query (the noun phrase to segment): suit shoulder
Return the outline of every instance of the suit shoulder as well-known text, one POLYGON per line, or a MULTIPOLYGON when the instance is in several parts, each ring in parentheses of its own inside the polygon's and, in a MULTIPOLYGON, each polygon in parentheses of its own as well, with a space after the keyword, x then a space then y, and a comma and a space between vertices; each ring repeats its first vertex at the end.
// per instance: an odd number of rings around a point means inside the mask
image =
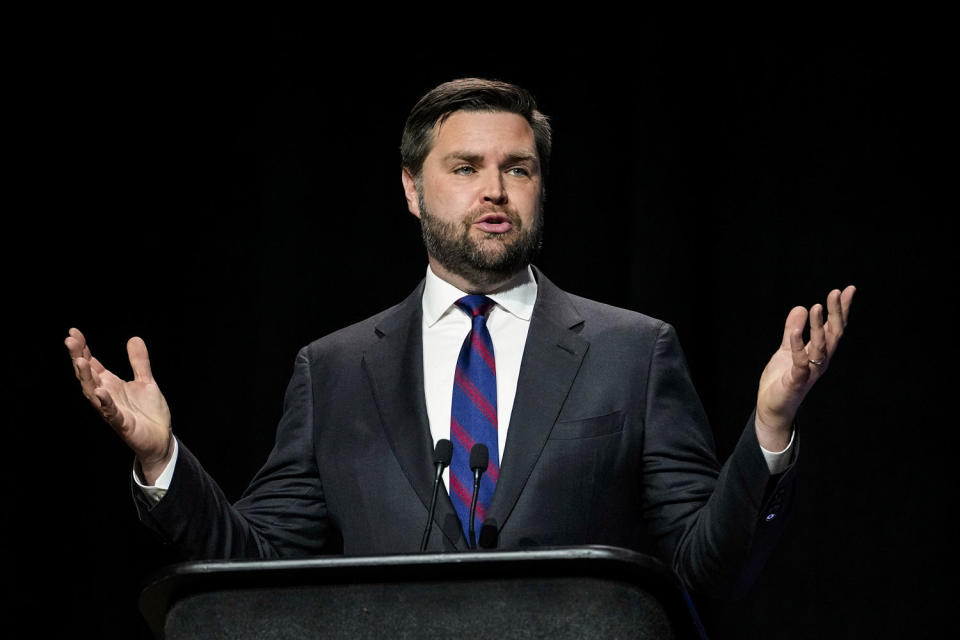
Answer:
POLYGON ((347 355, 360 353, 368 346, 374 343, 379 339, 378 328, 384 320, 398 311, 406 303, 400 303, 365 319, 347 326, 314 340, 302 348, 298 357, 313 361, 323 358, 327 359, 337 355, 347 355))
POLYGON ((672 331, 672 327, 664 321, 636 311, 618 307, 572 294, 564 292, 572 305, 581 316, 592 331, 605 331, 623 329, 634 331, 638 331, 656 336, 665 331, 672 331))
POLYGON ((346 349, 352 351, 362 350, 365 346, 377 340, 377 327, 383 319, 395 310, 400 305, 395 305, 369 317, 337 330, 313 341, 301 349, 301 354, 305 355, 311 360, 315 359, 321 354, 327 355, 346 349))

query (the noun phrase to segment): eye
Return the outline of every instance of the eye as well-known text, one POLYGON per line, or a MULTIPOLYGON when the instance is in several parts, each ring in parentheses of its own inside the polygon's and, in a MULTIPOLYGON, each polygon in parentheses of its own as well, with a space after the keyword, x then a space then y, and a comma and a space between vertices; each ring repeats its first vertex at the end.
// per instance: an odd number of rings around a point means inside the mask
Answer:
POLYGON ((508 170, 508 174, 519 177, 529 177, 530 173, 528 170, 522 167, 514 167, 508 170))
POLYGON ((470 175, 476 172, 475 171, 474 168, 468 165, 464 165, 454 169, 453 173, 457 175, 470 175))

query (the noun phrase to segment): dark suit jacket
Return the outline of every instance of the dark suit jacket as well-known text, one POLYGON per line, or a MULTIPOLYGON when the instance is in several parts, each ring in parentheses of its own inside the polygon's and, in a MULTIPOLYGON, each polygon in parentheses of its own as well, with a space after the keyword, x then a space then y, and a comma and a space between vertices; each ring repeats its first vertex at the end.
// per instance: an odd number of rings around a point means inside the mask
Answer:
MULTIPOLYGON (((717 462, 711 431, 691 381, 674 329, 659 320, 564 293, 537 271, 539 289, 526 344, 498 483, 487 520, 496 524, 496 548, 605 544, 661 555, 696 590, 727 593, 748 583, 771 549, 792 496, 794 469, 771 479, 754 432, 752 415, 737 447, 722 470, 717 462)), ((154 507, 135 491, 142 520, 195 558, 283 557, 339 550, 352 555, 418 551, 429 505, 433 482, 432 445, 424 400, 421 325, 422 283, 406 300, 382 313, 311 343, 298 353, 273 451, 241 499, 232 507, 183 443, 167 497, 154 507)), ((467 549, 450 497, 440 494, 429 547, 441 552, 467 549)))

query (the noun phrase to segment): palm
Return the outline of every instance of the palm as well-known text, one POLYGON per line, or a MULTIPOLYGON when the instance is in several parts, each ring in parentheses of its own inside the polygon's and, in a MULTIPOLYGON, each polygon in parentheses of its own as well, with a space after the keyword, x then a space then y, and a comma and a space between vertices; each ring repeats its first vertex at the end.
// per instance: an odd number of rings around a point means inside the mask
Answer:
POLYGON ((137 380, 125 381, 104 368, 99 375, 102 386, 110 395, 117 407, 122 420, 115 428, 124 440, 136 451, 155 448, 157 442, 165 442, 170 428, 170 412, 164 397, 155 381, 146 382, 137 380))
POLYGON ((758 394, 758 407, 764 407, 765 418, 782 417, 790 423, 800 403, 821 373, 821 370, 809 371, 810 365, 808 361, 803 364, 808 370, 805 376, 802 370, 794 369, 794 355, 790 348, 781 346, 772 356, 761 375, 758 394))
POLYGON ((788 433, 799 406, 813 385, 826 371, 843 334, 855 290, 851 285, 842 291, 832 290, 827 299, 828 320, 824 322, 822 304, 814 305, 809 312, 803 307, 795 307, 788 315, 781 344, 766 366, 761 376, 758 392, 757 411, 757 427, 770 432, 788 433), (802 336, 809 315, 810 340, 804 344, 802 336))

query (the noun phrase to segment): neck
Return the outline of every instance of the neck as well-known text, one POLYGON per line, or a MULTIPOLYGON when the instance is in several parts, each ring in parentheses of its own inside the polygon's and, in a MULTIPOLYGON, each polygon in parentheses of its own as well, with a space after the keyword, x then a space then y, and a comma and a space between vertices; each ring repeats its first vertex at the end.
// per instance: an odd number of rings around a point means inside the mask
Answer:
POLYGON ((513 283, 528 267, 525 265, 517 271, 506 275, 493 272, 482 272, 468 278, 461 274, 455 273, 446 268, 430 256, 429 265, 434 274, 463 292, 470 294, 487 294, 496 293, 509 288, 513 283))

